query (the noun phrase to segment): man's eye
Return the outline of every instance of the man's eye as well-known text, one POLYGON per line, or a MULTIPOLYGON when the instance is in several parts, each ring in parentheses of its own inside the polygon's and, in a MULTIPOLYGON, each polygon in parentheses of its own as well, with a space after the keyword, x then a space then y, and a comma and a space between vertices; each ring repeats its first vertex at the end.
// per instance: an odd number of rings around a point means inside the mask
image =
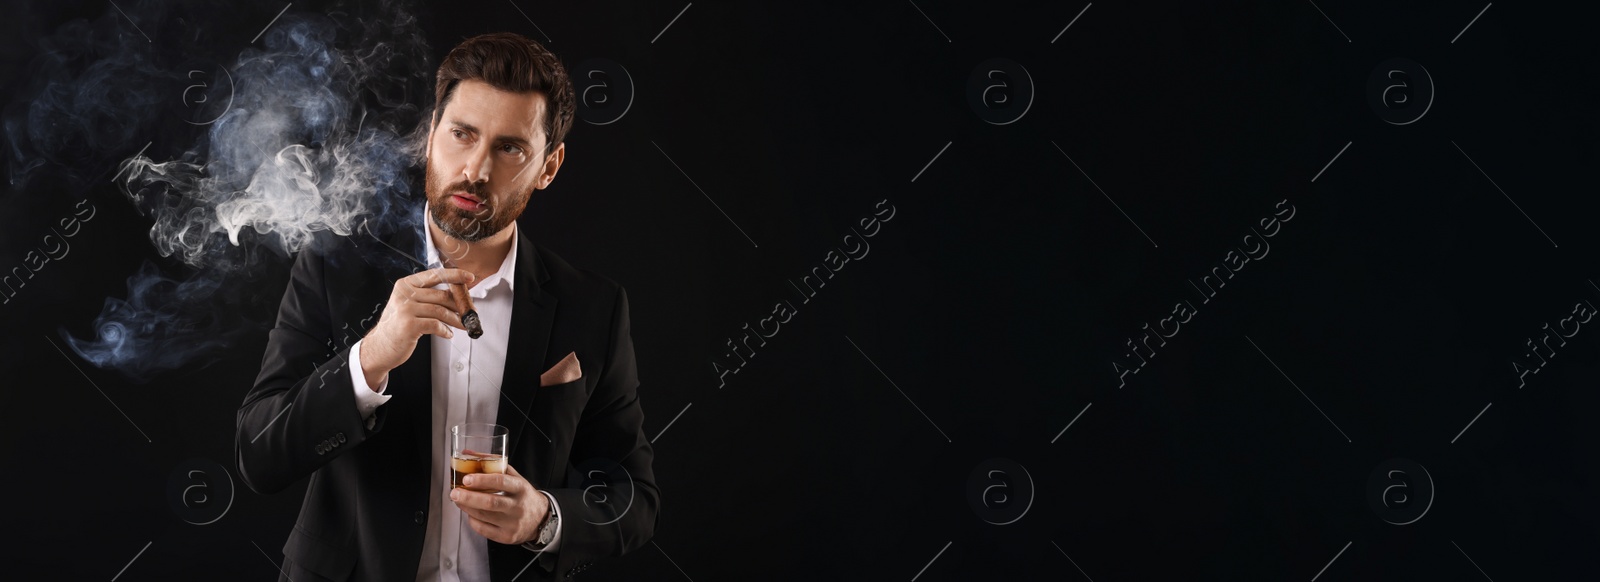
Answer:
POLYGON ((466 135, 462 130, 456 129, 457 130, 452 130, 452 134, 456 139, 461 140, 465 139, 466 135))
POLYGON ((502 146, 502 151, 509 154, 518 154, 522 153, 522 149, 516 145, 510 144, 506 144, 502 146))

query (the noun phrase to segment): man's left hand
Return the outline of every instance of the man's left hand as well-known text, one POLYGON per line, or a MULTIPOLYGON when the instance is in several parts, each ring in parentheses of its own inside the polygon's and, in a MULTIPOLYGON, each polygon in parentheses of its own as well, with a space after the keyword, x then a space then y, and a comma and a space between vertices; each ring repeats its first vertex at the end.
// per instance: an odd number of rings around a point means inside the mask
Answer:
POLYGON ((464 486, 483 491, 474 491, 463 488, 454 488, 449 497, 469 518, 470 527, 489 540, 508 545, 517 545, 537 539, 540 527, 549 513, 549 502, 546 496, 537 490, 512 467, 508 464, 506 474, 475 474, 464 476, 464 486))

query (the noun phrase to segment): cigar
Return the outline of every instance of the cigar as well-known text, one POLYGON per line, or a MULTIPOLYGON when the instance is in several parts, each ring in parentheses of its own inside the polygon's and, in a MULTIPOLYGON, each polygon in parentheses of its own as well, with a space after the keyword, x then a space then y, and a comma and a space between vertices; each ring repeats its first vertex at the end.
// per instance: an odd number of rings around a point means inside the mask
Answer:
POLYGON ((483 332, 478 314, 476 312, 470 297, 464 285, 460 284, 449 284, 449 289, 455 300, 458 314, 460 314, 461 320, 471 339, 476 339, 482 336, 483 332))

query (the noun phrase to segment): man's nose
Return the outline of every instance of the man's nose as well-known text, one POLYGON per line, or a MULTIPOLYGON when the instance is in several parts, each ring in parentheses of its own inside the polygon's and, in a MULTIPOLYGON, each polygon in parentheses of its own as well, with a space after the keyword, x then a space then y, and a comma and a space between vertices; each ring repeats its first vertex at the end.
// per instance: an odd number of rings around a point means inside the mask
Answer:
POLYGON ((493 166, 489 148, 485 145, 474 149, 469 155, 463 168, 464 178, 470 183, 486 182, 493 166))

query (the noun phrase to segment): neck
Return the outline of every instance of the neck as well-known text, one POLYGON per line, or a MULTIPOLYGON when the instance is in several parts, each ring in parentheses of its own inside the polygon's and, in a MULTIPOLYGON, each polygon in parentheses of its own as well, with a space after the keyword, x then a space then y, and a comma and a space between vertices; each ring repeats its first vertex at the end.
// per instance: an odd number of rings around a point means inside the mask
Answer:
POLYGON ((469 242, 451 237, 442 231, 430 217, 426 221, 429 234, 439 254, 440 260, 446 267, 462 269, 470 272, 477 278, 473 285, 498 271, 515 241, 515 222, 500 231, 480 241, 469 242))

